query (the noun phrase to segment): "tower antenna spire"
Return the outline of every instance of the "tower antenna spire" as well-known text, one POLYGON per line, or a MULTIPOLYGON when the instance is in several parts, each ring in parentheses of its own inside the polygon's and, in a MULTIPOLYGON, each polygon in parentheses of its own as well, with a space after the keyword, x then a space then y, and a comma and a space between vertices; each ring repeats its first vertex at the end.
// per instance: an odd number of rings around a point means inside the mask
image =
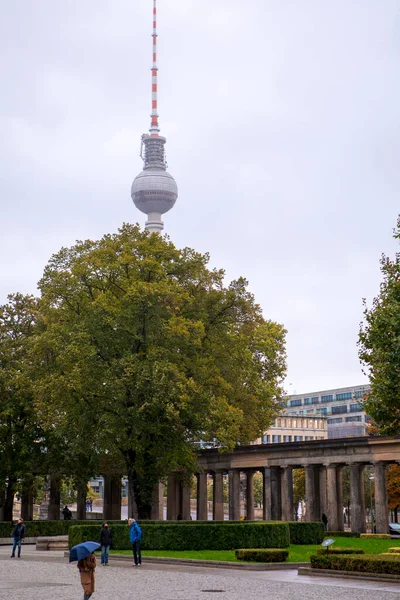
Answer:
POLYGON ((157 54, 157 9, 156 0, 153 0, 153 34, 152 95, 152 108, 149 134, 142 134, 141 156, 144 162, 143 171, 134 179, 131 189, 131 196, 134 203, 139 210, 146 214, 148 218, 145 224, 146 229, 153 233, 159 233, 163 230, 164 224, 162 220, 162 215, 170 210, 174 205, 178 196, 178 190, 175 180, 167 171, 167 166, 165 158, 165 148, 166 138, 159 135, 160 131, 158 117, 158 77, 157 54))
POLYGON ((152 76, 152 107, 150 133, 153 136, 158 136, 160 130, 159 127, 158 117, 159 119, 158 110, 158 77, 157 54, 157 9, 156 0, 153 0, 153 31, 152 35, 153 41, 153 53, 152 76))

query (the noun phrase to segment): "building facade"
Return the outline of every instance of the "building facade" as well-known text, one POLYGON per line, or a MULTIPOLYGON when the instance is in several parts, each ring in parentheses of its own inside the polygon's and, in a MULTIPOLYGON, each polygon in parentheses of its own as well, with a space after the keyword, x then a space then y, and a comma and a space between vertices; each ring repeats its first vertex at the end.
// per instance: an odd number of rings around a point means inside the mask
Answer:
POLYGON ((308 415, 300 414, 295 411, 289 415, 283 415, 277 418, 271 426, 262 437, 257 439, 253 444, 259 444, 282 443, 321 440, 328 439, 327 417, 319 414, 308 415))
POLYGON ((326 417, 328 439, 364 436, 370 419, 363 408, 362 401, 368 394, 370 390, 369 385, 360 385, 287 396, 285 400, 285 408, 281 419, 297 418, 301 417, 309 419, 315 416, 326 417))

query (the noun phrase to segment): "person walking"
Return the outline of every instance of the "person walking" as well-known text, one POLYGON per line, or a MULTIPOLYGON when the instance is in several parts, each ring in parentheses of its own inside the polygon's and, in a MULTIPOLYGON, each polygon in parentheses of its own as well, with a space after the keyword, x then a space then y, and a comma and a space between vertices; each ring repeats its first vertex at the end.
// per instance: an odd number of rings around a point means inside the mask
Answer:
POLYGON ((141 557, 141 548, 142 530, 134 518, 128 518, 128 524, 130 528, 130 541, 132 545, 132 549, 134 560, 134 565, 138 567, 139 565, 140 567, 142 562, 141 557))
POLYGON ((15 557, 15 551, 18 545, 18 558, 22 557, 21 556, 21 548, 22 542, 25 537, 26 527, 24 523, 22 518, 19 518, 12 531, 12 536, 14 539, 12 550, 11 558, 15 557))
POLYGON ((88 600, 95 591, 95 578, 96 558, 93 552, 86 557, 86 558, 79 560, 77 566, 79 570, 80 574, 81 584, 83 588, 84 592, 83 600, 88 600))
POLYGON ((67 505, 65 505, 62 511, 63 517, 64 515, 64 520, 71 520, 72 518, 72 513, 70 509, 69 509, 67 505))
POLYGON ((324 526, 324 530, 327 531, 327 527, 328 521, 327 515, 324 513, 322 513, 322 515, 321 520, 324 526))
POLYGON ((101 565, 107 566, 109 557, 109 551, 112 544, 112 531, 109 527, 107 522, 103 522, 99 538, 99 542, 101 546, 101 565))

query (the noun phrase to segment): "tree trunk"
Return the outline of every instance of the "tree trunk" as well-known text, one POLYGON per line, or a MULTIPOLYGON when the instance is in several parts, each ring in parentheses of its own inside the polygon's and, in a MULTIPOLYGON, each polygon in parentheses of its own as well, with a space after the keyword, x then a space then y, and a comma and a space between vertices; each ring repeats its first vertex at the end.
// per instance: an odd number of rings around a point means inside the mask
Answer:
POLYGON ((16 484, 16 480, 12 479, 9 479, 6 491, 4 506, 4 521, 13 521, 13 508, 15 488, 16 484))
POLYGON ((87 486, 87 482, 78 481, 77 486, 77 520, 86 520, 86 508, 87 486))
POLYGON ((394 522, 397 523, 398 523, 398 507, 395 507, 394 510, 394 522))

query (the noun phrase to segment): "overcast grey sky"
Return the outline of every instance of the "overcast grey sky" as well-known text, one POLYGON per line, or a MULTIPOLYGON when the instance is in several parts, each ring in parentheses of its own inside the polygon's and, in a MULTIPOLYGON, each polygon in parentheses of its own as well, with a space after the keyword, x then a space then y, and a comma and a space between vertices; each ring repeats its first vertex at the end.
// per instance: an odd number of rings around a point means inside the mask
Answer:
MULTIPOLYGON (((266 317, 282 322, 288 330, 288 390, 299 393, 366 382, 358 361, 356 344, 364 296, 370 300, 379 291, 381 251, 393 255, 397 248, 391 236, 400 207, 400 136, 400 0, 159 0, 159 105, 161 133, 166 136, 169 167, 179 186, 179 197, 174 209, 164 217, 165 229, 179 248, 187 245, 211 253, 211 264, 226 269, 228 279, 246 275, 266 317)), ((0 181, 2 229, 0 244, 0 303, 11 292, 36 293, 36 284, 49 257, 63 245, 70 246, 78 239, 95 238, 116 230, 124 221, 144 223, 146 217, 136 210, 130 198, 130 185, 143 166, 139 157, 140 135, 149 128, 152 0, 1 0, 0 34, 2 82, 0 98, 0 181)))

